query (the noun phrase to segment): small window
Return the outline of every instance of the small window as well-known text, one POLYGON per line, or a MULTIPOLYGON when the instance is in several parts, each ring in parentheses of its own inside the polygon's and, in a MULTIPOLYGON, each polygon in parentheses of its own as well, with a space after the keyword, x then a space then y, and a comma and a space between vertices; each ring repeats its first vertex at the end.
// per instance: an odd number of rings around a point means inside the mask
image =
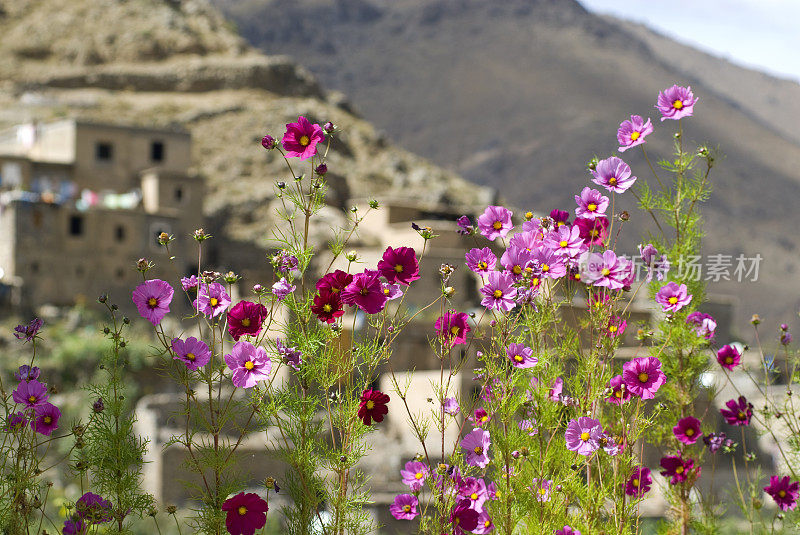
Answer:
POLYGON ((43 223, 43 215, 41 211, 37 209, 34 209, 32 213, 32 221, 34 228, 38 229, 42 227, 43 223))
POLYGON ((151 162, 160 162, 164 161, 165 152, 164 149, 164 143, 160 141, 153 141, 151 144, 151 162))
POLYGON ((125 270, 122 268, 117 268, 115 275, 118 280, 123 280, 125 276, 125 270))
POLYGON ((106 142, 97 142, 96 145, 96 161, 111 161, 113 158, 113 144, 106 142))
POLYGON ((121 242, 125 240, 126 234, 126 230, 124 226, 122 225, 117 225, 115 228, 115 238, 117 242, 121 242))
POLYGON ((38 262, 32 262, 30 266, 30 270, 31 274, 35 274, 34 275, 39 273, 39 266, 38 262))
POLYGON ((70 217, 69 226, 70 235, 75 236, 79 236, 83 235, 84 229, 84 224, 83 217, 75 215, 70 217))
POLYGON ((176 187, 174 191, 174 197, 176 202, 180 202, 182 201, 184 197, 184 193, 182 187, 176 187))

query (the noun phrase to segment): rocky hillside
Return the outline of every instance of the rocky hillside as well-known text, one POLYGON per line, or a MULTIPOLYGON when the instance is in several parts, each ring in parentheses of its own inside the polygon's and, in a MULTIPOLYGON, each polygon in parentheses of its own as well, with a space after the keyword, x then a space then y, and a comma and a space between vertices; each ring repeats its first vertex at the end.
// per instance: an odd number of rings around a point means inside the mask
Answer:
MULTIPOLYGON (((615 127, 631 113, 652 117, 661 125, 647 146, 656 157, 668 154, 673 124, 658 122, 654 104, 659 90, 675 83, 690 85, 700 98, 695 118, 685 122, 686 140, 719 146, 725 157, 713 172, 714 198, 703 208, 708 224, 705 254, 763 256, 758 283, 719 282, 710 291, 734 296, 740 300, 738 324, 743 331, 753 311, 775 322, 795 317, 800 297, 786 288, 800 288, 800 236, 787 231, 785 223, 793 220, 800 193, 800 109, 800 86, 737 67, 672 42, 626 22, 595 16, 574 0, 393 0, 213 0, 235 23, 250 43, 266 51, 290 55, 313 72, 325 86, 345 91, 359 111, 401 145, 482 184, 499 188, 501 195, 528 209, 570 208, 572 194, 588 182, 584 163, 595 154, 605 157, 616 151, 615 127)), ((640 177, 654 181, 640 153, 632 151, 625 156, 640 177)), ((629 249, 648 223, 642 215, 630 228, 629 249)))
POLYGON ((268 245, 275 199, 274 184, 288 174, 276 155, 262 150, 259 141, 267 131, 279 138, 285 124, 303 115, 320 122, 331 120, 343 130, 334 146, 329 162, 332 206, 324 211, 316 233, 320 241, 328 235, 330 224, 342 221, 345 201, 352 196, 405 197, 429 204, 445 203, 470 209, 488 202, 493 194, 489 189, 472 187, 457 176, 390 144, 385 136, 351 112, 341 94, 323 91, 313 76, 284 56, 267 56, 247 46, 218 13, 201 0, 0 0, 0 124, 9 125, 29 120, 45 120, 67 116, 133 124, 185 127, 192 131, 195 171, 206 179, 208 192, 205 209, 213 224, 212 233, 239 242, 268 245))

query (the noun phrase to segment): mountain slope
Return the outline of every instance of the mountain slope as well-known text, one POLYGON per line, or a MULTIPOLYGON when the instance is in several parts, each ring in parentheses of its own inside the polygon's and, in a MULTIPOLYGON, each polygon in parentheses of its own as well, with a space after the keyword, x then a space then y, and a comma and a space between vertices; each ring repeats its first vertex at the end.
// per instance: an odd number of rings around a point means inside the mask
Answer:
MULTIPOLYGON (((585 162, 596 153, 603 158, 614 152, 616 126, 632 112, 658 120, 654 105, 658 91, 674 83, 691 85, 700 99, 694 118, 684 121, 686 141, 719 145, 726 156, 713 172, 714 196, 704 208, 707 224, 706 253, 763 255, 758 283, 723 282, 712 285, 711 291, 735 295, 748 304, 739 310, 739 326, 754 311, 775 322, 797 312, 798 297, 784 288, 800 286, 800 263, 791 252, 800 247, 800 238, 783 230, 785 221, 792 221, 800 194, 799 153, 796 122, 774 129, 774 115, 762 115, 756 99, 747 107, 746 92, 722 91, 722 85, 703 79, 708 67, 690 69, 659 50, 667 45, 642 38, 641 29, 590 14, 573 0, 511 0, 500 3, 471 0, 400 0, 390 3, 367 0, 215 0, 216 4, 234 20, 248 41, 266 51, 291 55, 318 76, 323 84, 346 92, 363 115, 404 146, 479 183, 495 187, 522 209, 571 208, 573 194, 588 183, 585 162)), ((656 133, 647 141, 651 158, 666 155, 671 147, 674 122, 658 123, 656 133)), ((765 78, 763 85, 782 95, 770 113, 780 113, 797 87, 765 78)), ((624 155, 639 177, 655 182, 639 151, 624 155)), ((634 238, 648 223, 638 213, 625 248, 632 251, 634 238)))

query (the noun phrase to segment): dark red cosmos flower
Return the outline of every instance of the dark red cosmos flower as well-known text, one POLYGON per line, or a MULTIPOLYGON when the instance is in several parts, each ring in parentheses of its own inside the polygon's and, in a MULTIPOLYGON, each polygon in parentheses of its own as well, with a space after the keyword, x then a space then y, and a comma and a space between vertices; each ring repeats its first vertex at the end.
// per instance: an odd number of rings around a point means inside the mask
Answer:
POLYGON ((371 425, 372 421, 378 422, 382 422, 385 416, 388 412, 387 404, 391 398, 388 395, 376 390, 364 390, 360 398, 360 403, 358 413, 358 417, 362 420, 365 425, 371 425))
POLYGON ((471 501, 468 499, 462 499, 456 504, 451 513, 450 519, 453 529, 454 535, 461 535, 474 530, 478 524, 479 513, 471 507, 471 501))
POLYGON ((720 409, 721 415, 725 418, 727 423, 731 425, 746 426, 750 424, 750 420, 752 416, 752 411, 753 405, 747 401, 744 396, 740 396, 737 400, 729 400, 726 404, 727 409, 720 409))
POLYGON ((353 281, 353 275, 340 270, 337 270, 332 273, 328 273, 316 282, 316 289, 320 292, 326 289, 335 294, 340 294, 343 289, 353 281))
POLYGON ((246 493, 242 492, 225 501, 222 506, 222 511, 227 511, 226 524, 226 528, 231 535, 254 535, 255 531, 263 527, 266 522, 266 514, 268 510, 268 504, 255 493, 246 493))
POLYGON ((606 217, 602 216, 594 219, 579 218, 575 223, 579 230, 579 236, 586 245, 601 245, 608 236, 609 221, 606 217))
POLYGON ((800 483, 791 480, 789 476, 785 476, 781 478, 777 476, 771 476, 770 484, 763 489, 773 498, 780 509, 784 511, 789 510, 793 510, 797 504, 798 496, 800 496, 800 483))
MULTIPOLYGON (((690 474, 694 468, 694 461, 691 459, 684 459, 680 456, 668 456, 661 459, 660 464, 664 470, 660 472, 663 477, 670 478, 670 483, 674 485, 686 481, 690 474)), ((699 473, 700 467, 695 469, 699 473)))
POLYGON ((310 308, 313 313, 317 316, 320 321, 330 323, 334 323, 336 319, 344 314, 342 301, 339 293, 335 293, 328 289, 323 289, 314 297, 313 304, 310 308))
POLYGON ((453 311, 449 311, 435 321, 435 329, 438 336, 443 339, 444 343, 452 346, 466 343, 467 335, 471 330, 467 322, 468 315, 465 313, 460 313, 453 311))
POLYGON ((385 251, 382 258, 378 263, 378 271, 391 283, 399 283, 408 286, 411 282, 420 278, 418 261, 414 249, 407 247, 399 247, 394 249, 390 246, 385 251))
POLYGON ((246 301, 241 301, 234 306, 227 314, 228 320, 228 331, 237 342, 241 336, 246 335, 257 336, 260 332, 264 321, 268 315, 268 311, 266 307, 260 304, 246 301))

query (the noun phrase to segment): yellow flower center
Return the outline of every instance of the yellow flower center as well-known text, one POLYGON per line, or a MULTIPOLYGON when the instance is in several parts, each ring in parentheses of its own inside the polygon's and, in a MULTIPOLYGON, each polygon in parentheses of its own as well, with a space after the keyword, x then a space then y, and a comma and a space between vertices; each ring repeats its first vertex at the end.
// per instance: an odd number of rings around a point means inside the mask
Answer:
POLYGON ((194 360, 195 362, 196 356, 192 353, 190 352, 186 354, 186 359, 193 362, 194 360))
POLYGON ((608 268, 604 268, 601 270, 601 274, 604 276, 608 276, 610 274, 610 270, 608 268))
POLYGON ((478 497, 477 493, 473 493, 470 495, 470 499, 473 500, 473 501, 478 499, 478 497))
POLYGON ((589 232, 590 236, 594 238, 595 236, 596 238, 599 234, 599 232, 598 230, 593 228, 589 232))
POLYGON ((494 298, 498 299, 502 297, 503 296, 503 292, 500 290, 498 289, 493 292, 493 294, 494 298))
POLYGON ((513 273, 518 275, 522 273, 522 269, 519 265, 515 265, 512 269, 513 273))
POLYGON ((610 325, 608 329, 609 331, 609 332, 613 333, 617 332, 618 328, 616 325, 610 325))
POLYGON ((515 355, 514 358, 515 361, 518 362, 523 362, 524 359, 522 355, 515 355))
POLYGON ((299 139, 299 144, 304 147, 309 145, 310 143, 310 139, 308 136, 304 135, 299 139))
POLYGON ((638 479, 633 479, 632 482, 632 486, 638 488, 640 484, 640 480, 638 479))
POLYGON ((614 392, 615 397, 620 398, 624 397, 623 396, 623 392, 620 390, 616 390, 618 391, 614 392))
POLYGON ((597 208, 597 204, 593 203, 589 203, 591 204, 588 204, 587 209, 590 211, 595 211, 597 208))
POLYGON ((213 297, 212 296, 209 300, 209 304, 213 307, 215 307, 218 305, 219 301, 217 298, 213 297))
POLYGON ((495 221, 493 224, 493 228, 496 230, 500 230, 502 227, 502 222, 500 221, 495 221))
POLYGON ((542 271, 545 272, 549 272, 550 268, 551 267, 547 264, 542 264, 541 267, 542 271))
POLYGON ((389 296, 391 292, 389 288, 385 288, 383 291, 384 295, 389 296))
POLYGON ((647 382, 649 378, 649 374, 643 372, 638 375, 638 377, 639 381, 643 383, 647 382))
POLYGON ((559 244, 560 246, 560 247, 564 248, 568 246, 568 242, 565 240, 561 240, 559 244))
POLYGON ((415 475, 415 479, 417 479, 418 480, 423 478, 424 474, 421 472, 417 472, 415 475))
POLYGON ((668 298, 668 303, 672 305, 676 304, 678 302, 678 298, 674 296, 668 298))
POLYGON ((581 280, 581 276, 580 273, 575 273, 573 276, 574 280, 581 280))
POLYGON ((746 419, 746 415, 745 413, 740 411, 737 416, 739 420, 744 420, 746 419))
POLYGON ((484 270, 488 269, 488 265, 487 262, 483 261, 480 261, 477 265, 477 266, 480 270, 484 270))
POLYGON ((411 510, 411 505, 405 504, 402 509, 405 513, 409 513, 411 510))
POLYGON ((332 308, 330 304, 324 304, 323 307, 323 311, 327 313, 327 312, 331 312, 332 308))
POLYGON ((558 227, 564 226, 566 224, 562 221, 558 221, 556 225, 558 227))
POLYGON ((246 514, 248 510, 245 506, 240 506, 238 509, 238 514, 241 516, 247 515, 246 514))
POLYGON ((396 264, 394 267, 394 271, 398 273, 404 272, 403 271, 403 266, 400 264, 396 264))
POLYGON ((243 318, 241 322, 241 325, 244 327, 249 327, 251 323, 251 320, 248 318, 243 318))
POLYGON ((457 336, 460 332, 460 328, 457 326, 453 326, 449 329, 452 334, 457 336))
POLYGON ((483 453, 483 448, 480 446, 476 446, 474 449, 475 454, 480 455, 483 453))
POLYGON ((537 277, 533 277, 531 280, 531 286, 534 287, 539 285, 539 278, 537 277))
POLYGON ((52 422, 52 417, 48 416, 44 416, 43 418, 43 422, 47 425, 51 424, 52 422))
POLYGON ((782 490, 781 489, 778 493, 779 497, 784 498, 786 495, 786 491, 782 490))
POLYGON ((582 432, 580 436, 581 440, 585 442, 589 440, 590 436, 590 433, 586 432, 582 432))
POLYGON ((540 488, 538 492, 539 492, 540 495, 545 495, 547 491, 546 489, 542 488, 540 488))
POLYGON ((489 420, 488 416, 484 415, 486 416, 482 416, 480 419, 481 422, 487 422, 489 420))
POLYGON ((484 523, 485 528, 488 528, 491 524, 491 520, 486 520, 484 523))
POLYGON ((359 294, 363 296, 369 295, 368 294, 369 292, 367 288, 363 288, 359 290, 359 294))
POLYGON ((694 435, 695 431, 692 429, 690 428, 686 430, 685 434, 690 437, 694 435))
POLYGON ((375 406, 375 402, 372 400, 368 400, 366 404, 366 408, 369 410, 372 410, 375 406))
POLYGON ((155 308, 158 304, 158 300, 154 297, 150 297, 147 302, 148 306, 151 308, 155 308))
POLYGON ((640 133, 637 131, 635 131, 630 134, 631 141, 635 141, 640 137, 640 133))
POLYGON ((254 364, 251 360, 249 360, 245 362, 244 366, 246 370, 250 370, 254 369, 255 365, 254 364))
POLYGON ((617 178, 615 177, 610 177, 608 181, 611 186, 612 184, 612 186, 617 184, 617 178))
POLYGON ((527 211, 525 215, 525 219, 530 221, 533 217, 533 213, 531 211, 527 211))
POLYGON ((733 360, 731 356, 727 356, 725 359, 725 363, 729 365, 733 363, 733 360))
POLYGON ((33 395, 31 395, 30 397, 29 395, 28 401, 31 403, 35 403, 37 401, 37 397, 33 395))
POLYGON ((674 108, 679 110, 683 108, 684 106, 683 102, 679 99, 677 99, 673 102, 673 106, 674 108))
POLYGON ((685 471, 684 470, 683 466, 678 466, 675 470, 676 474, 681 474, 685 471))

